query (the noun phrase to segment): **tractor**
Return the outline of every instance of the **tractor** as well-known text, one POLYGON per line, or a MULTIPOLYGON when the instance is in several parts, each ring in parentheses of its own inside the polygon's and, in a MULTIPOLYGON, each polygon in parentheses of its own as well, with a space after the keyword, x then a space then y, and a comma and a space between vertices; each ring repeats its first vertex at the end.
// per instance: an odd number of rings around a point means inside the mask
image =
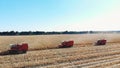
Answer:
POLYGON ((96 40, 98 41, 94 44, 97 45, 105 45, 107 40, 103 39, 99 40, 96 40))
POLYGON ((28 50, 28 44, 27 43, 23 43, 21 44, 12 44, 10 48, 10 50, 8 50, 9 54, 19 54, 26 53, 28 50))
POLYGON ((66 48, 73 47, 74 41, 72 40, 70 41, 65 41, 61 43, 62 44, 57 47, 61 48, 66 48))

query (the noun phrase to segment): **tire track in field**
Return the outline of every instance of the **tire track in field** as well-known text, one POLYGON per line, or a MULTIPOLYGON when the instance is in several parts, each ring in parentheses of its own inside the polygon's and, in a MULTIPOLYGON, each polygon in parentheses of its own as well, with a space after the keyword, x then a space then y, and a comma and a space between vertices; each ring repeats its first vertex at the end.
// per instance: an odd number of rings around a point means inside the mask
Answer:
MULTIPOLYGON (((87 54, 89 57, 84 57, 84 59, 88 59, 95 58, 100 56, 104 57, 102 56, 107 56, 112 55, 119 54, 120 53, 119 50, 119 48, 117 52, 116 49, 112 52, 115 52, 115 54, 114 53, 110 53, 110 55, 107 51, 105 55, 103 51, 103 55, 101 52, 101 55, 98 56, 94 56, 96 54, 98 54, 100 53, 95 53, 95 54, 93 53, 94 55, 90 55, 92 56, 90 57, 89 55, 91 54, 87 54), (107 55, 107 53, 108 53, 108 54, 107 55)), ((81 60, 83 59, 83 57, 81 59, 79 58, 77 59, 81 60)), ((71 59, 71 62, 75 60, 74 58, 72 61, 71 59)), ((72 56, 70 57, 74 57, 76 56, 72 56)), ((63 59, 65 58, 61 58, 59 59, 63 59)), ((78 56, 78 55, 77 54, 77 56, 78 56)), ((85 55, 84 54, 84 56, 85 56, 85 55)), ((79 55, 79 57, 80 57, 80 56, 79 55)))
POLYGON ((43 68, 54 68, 52 67, 59 68, 64 68, 62 67, 68 68, 72 68, 73 66, 73 68, 77 66, 81 65, 81 67, 85 66, 90 63, 93 62, 91 63, 96 62, 106 60, 108 60, 114 58, 119 58, 120 56, 120 55, 109 55, 111 56, 106 56, 101 58, 101 57, 91 59, 79 60, 76 61, 63 63, 55 65, 44 66, 43 68))
POLYGON ((71 66, 67 67, 70 68, 76 68, 74 67, 81 68, 92 68, 96 67, 94 68, 99 67, 103 65, 106 65, 112 62, 112 63, 115 62, 120 62, 120 56, 118 57, 107 59, 101 60, 93 62, 82 64, 69 67, 71 66))

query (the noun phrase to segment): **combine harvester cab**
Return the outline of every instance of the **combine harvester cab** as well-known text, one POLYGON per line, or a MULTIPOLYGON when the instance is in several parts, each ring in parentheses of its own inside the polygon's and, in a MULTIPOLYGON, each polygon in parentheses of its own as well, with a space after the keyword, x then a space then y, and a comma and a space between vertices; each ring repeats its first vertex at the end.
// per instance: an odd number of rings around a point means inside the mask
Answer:
POLYGON ((65 41, 60 44, 62 45, 59 45, 59 48, 66 48, 73 47, 74 41, 73 40, 71 41, 65 41))
POLYGON ((9 51, 10 54, 19 54, 26 53, 28 50, 28 44, 27 43, 23 43, 21 44, 15 44, 11 45, 11 47, 9 51))
POLYGON ((107 40, 103 39, 101 40, 96 40, 98 41, 94 44, 97 45, 106 45, 107 40))

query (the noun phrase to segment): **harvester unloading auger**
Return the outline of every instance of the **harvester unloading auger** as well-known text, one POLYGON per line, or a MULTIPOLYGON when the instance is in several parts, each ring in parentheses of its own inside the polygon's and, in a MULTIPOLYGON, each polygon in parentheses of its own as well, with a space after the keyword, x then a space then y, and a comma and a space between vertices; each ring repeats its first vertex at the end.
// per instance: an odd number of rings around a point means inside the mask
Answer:
POLYGON ((22 54, 27 52, 28 50, 28 44, 27 43, 24 43, 20 44, 13 44, 10 46, 10 50, 5 51, 0 53, 0 55, 4 55, 15 54, 22 54))

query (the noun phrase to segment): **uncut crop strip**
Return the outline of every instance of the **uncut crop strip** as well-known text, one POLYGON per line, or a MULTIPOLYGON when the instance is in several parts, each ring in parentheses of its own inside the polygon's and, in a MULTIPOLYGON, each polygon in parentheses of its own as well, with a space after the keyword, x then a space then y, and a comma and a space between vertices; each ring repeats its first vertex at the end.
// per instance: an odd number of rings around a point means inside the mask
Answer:
POLYGON ((8 45, 12 43, 14 44, 16 43, 20 43, 24 42, 29 43, 30 47, 29 46, 29 50, 39 50, 53 48, 57 47, 62 41, 69 40, 71 39, 75 41, 75 44, 81 44, 92 43, 96 41, 98 39, 100 39, 104 37, 106 39, 107 39, 108 42, 120 42, 119 39, 120 41, 120 35, 118 34, 84 34, 80 35, 78 34, 75 34, 71 35, 41 35, 29 36, 31 35, 27 36, 0 36, 0 41, 1 39, 0 46, 0 51, 3 51, 8 49, 9 47, 8 45), (50 41, 47 41, 48 40, 50 41))

